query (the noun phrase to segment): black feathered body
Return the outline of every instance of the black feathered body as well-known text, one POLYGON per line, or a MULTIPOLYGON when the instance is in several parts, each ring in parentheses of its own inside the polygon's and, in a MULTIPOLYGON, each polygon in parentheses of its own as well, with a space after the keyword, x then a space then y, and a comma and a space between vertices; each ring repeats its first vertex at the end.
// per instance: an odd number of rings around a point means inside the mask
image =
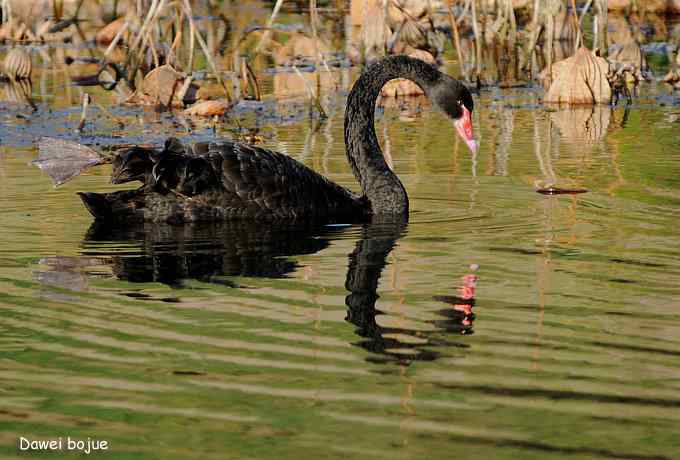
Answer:
POLYGON ((296 219, 306 218, 327 220, 336 219, 358 221, 371 213, 369 203, 345 188, 330 181, 306 166, 285 155, 262 148, 229 141, 198 143, 180 150, 174 138, 162 153, 155 155, 154 162, 150 162, 143 186, 135 191, 125 191, 102 194, 85 193, 81 195, 90 212, 99 219, 134 221, 148 221, 176 223, 246 218, 259 220, 296 219))

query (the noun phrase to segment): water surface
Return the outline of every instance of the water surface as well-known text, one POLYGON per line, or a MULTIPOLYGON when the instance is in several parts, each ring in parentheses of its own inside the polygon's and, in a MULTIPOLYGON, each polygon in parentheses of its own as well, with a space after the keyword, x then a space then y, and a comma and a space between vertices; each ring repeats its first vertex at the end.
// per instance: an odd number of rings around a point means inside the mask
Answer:
MULTIPOLYGON (((78 88, 67 100, 42 97, 40 83, 34 89, 38 112, 16 102, 0 101, 0 416, 2 457, 18 457, 17 437, 41 439, 65 436, 108 440, 114 458, 301 458, 454 458, 676 458, 680 453, 680 268, 680 138, 676 137, 680 100, 659 83, 646 83, 631 107, 553 111, 542 108, 539 89, 485 89, 476 97, 475 128, 482 148, 471 156, 446 117, 425 105, 379 109, 376 130, 411 198, 411 222, 329 226, 255 226, 244 223, 113 228, 95 226, 74 192, 110 190, 107 167, 94 169, 57 189, 30 161, 36 157, 35 140, 49 134, 104 145, 143 142, 159 145, 171 133, 189 141, 238 134, 235 124, 190 121, 190 132, 174 114, 114 105, 110 110, 130 123, 123 129, 95 109, 82 136, 76 135, 78 88), (534 190, 547 185, 589 190, 582 195, 543 196, 534 190)), ((273 75, 263 83, 270 96, 262 103, 241 103, 234 116, 243 130, 344 185, 357 189, 344 155, 342 124, 346 90, 356 72, 346 69, 333 71, 339 89, 323 97, 331 118, 323 124, 311 117, 305 96, 275 102, 273 75)), ((45 95, 59 91, 59 79, 45 79, 45 95)), ((103 90, 95 88, 93 97, 106 100, 103 90)))

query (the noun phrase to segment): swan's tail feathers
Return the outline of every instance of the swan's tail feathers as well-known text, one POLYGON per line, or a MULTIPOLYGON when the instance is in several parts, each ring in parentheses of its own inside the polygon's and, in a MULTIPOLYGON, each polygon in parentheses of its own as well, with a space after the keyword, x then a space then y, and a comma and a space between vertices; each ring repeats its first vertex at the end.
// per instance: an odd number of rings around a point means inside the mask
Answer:
POLYGON ((110 220, 113 216, 111 202, 107 198, 105 194, 86 192, 77 192, 89 212, 98 220, 110 220))
POLYGON ((89 168, 98 165, 111 162, 111 158, 87 146, 74 142, 52 138, 42 138, 39 142, 39 149, 38 158, 32 162, 50 176, 56 187, 70 180, 89 168))

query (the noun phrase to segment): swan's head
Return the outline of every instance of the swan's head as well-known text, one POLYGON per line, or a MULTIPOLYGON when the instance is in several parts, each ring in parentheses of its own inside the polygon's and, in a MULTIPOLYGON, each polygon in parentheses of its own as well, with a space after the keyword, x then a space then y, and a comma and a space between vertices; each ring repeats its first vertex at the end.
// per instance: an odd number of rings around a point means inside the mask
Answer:
POLYGON ((477 151, 477 144, 473 134, 472 119, 472 114, 474 107, 472 95, 466 86, 449 76, 442 74, 440 81, 435 84, 430 93, 430 97, 441 110, 454 120, 454 124, 459 135, 466 143, 473 153, 477 151))
POLYGON ((133 147, 118 154, 113 161, 111 179, 111 183, 116 184, 120 184, 133 181, 139 181, 144 182, 146 175, 153 168, 152 153, 149 149, 137 147, 133 147))

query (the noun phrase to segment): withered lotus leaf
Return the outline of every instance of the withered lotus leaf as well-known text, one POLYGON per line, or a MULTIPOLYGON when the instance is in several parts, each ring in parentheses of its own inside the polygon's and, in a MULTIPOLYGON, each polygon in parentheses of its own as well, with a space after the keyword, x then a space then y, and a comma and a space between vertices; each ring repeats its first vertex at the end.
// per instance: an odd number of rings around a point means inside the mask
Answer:
POLYGON ((544 102, 551 103, 577 105, 607 104, 611 102, 612 96, 611 88, 607 78, 609 71, 609 64, 607 60, 595 54, 583 46, 571 57, 553 64, 552 68, 551 83, 544 98, 544 102))

